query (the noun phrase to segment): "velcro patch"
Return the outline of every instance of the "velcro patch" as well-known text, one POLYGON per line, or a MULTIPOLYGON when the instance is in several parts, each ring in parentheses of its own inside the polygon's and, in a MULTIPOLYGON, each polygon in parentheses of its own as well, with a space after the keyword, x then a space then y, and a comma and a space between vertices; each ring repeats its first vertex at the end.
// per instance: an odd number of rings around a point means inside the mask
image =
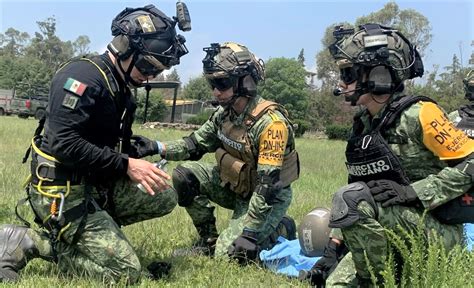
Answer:
POLYGON ((62 105, 63 106, 70 109, 75 109, 80 98, 76 96, 69 93, 66 93, 66 94, 63 100, 62 105))
POLYGON ((365 36, 363 37, 364 41, 364 46, 365 48, 377 46, 387 46, 388 44, 388 39, 387 35, 383 34, 384 35, 375 35, 365 36))
POLYGON ((142 16, 138 16, 137 19, 143 31, 143 33, 151 33, 156 32, 156 29, 149 15, 140 15, 142 16))
POLYGON ((87 85, 83 83, 72 78, 68 78, 63 88, 66 90, 71 92, 81 97, 87 88, 87 85))
POLYGON ((470 139, 463 131, 459 129, 450 121, 445 113, 435 104, 431 102, 422 102, 422 104, 419 115, 419 119, 422 126, 423 134, 423 141, 426 147, 442 160, 458 159, 463 158, 474 152, 474 140, 470 139))
POLYGON ((268 125, 260 137, 259 148, 258 164, 277 166, 279 167, 282 166, 285 151, 288 140, 288 130, 285 123, 280 120, 272 122, 269 126, 268 125))

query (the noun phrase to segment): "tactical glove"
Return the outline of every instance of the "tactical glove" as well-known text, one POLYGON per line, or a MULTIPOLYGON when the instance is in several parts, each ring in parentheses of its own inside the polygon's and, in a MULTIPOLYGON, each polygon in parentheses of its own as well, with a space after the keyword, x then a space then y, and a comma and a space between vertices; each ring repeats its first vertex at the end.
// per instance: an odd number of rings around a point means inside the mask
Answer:
POLYGON ((242 234, 232 242, 232 243, 229 247, 227 252, 228 256, 232 259, 236 259, 240 265, 246 265, 256 260, 258 256, 259 250, 257 243, 257 236, 255 232, 244 230, 242 234))
POLYGON ((376 202, 381 202, 382 207, 386 207, 394 205, 407 204, 413 204, 418 198, 416 193, 414 189, 410 186, 401 185, 391 180, 376 180, 374 181, 369 181, 367 184, 373 197, 376 202))
POLYGON ((154 141, 147 138, 143 136, 135 135, 134 134, 131 138, 131 149, 130 156, 134 158, 144 158, 142 157, 158 154, 160 154, 162 149, 161 150, 162 144, 158 141, 154 141))
POLYGON ((304 270, 300 271, 298 279, 302 281, 306 281, 309 280, 312 286, 323 287, 325 286, 325 281, 334 270, 341 259, 347 254, 348 250, 344 243, 338 244, 330 239, 328 243, 325 247, 323 255, 314 265, 309 271, 304 270))

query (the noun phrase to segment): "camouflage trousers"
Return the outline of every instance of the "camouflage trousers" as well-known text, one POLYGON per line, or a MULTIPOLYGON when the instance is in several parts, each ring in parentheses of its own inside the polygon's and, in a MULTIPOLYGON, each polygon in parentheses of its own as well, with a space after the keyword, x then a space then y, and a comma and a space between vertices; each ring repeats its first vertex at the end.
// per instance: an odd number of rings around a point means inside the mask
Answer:
POLYGON ((274 203, 271 203, 271 209, 264 201, 263 197, 253 197, 250 199, 244 199, 226 187, 221 187, 219 173, 217 167, 211 164, 195 162, 186 162, 180 165, 191 170, 198 180, 200 188, 199 195, 195 197, 190 205, 185 208, 196 227, 208 224, 215 225, 216 219, 214 215, 214 211, 215 207, 211 204, 211 201, 222 207, 233 210, 233 213, 228 226, 220 233, 216 244, 215 255, 217 257, 227 255, 227 250, 230 245, 243 231, 245 218, 250 205, 254 205, 255 209, 267 209, 262 214, 266 215, 265 219, 261 219, 261 228, 259 232, 258 244, 264 248, 270 245, 271 239, 275 238, 276 228, 286 213, 292 198, 292 189, 288 188, 280 190, 274 199, 274 203))
MULTIPOLYGON (((345 242, 351 252, 345 256, 327 280, 327 287, 358 287, 358 281, 355 275, 357 273, 358 277, 365 279, 370 279, 370 274, 365 256, 366 254, 372 270, 378 279, 383 278, 380 274, 385 268, 385 260, 388 253, 388 241, 384 228, 390 229, 394 231, 398 234, 399 226, 408 231, 413 231, 420 227, 420 222, 424 226, 425 234, 429 239, 436 235, 442 239, 444 245, 448 250, 452 248, 456 245, 463 245, 463 230, 462 225, 449 225, 443 224, 436 220, 430 213, 426 213, 422 222, 423 213, 423 209, 416 208, 397 205, 384 208, 378 204, 378 218, 375 220, 375 212, 371 206, 366 202, 361 202, 357 208, 362 218, 351 226, 346 228, 342 228, 342 234, 345 242)), ((339 231, 334 231, 332 235, 338 235, 339 231)))
MULTIPOLYGON (((136 185, 126 178, 115 183, 113 191, 114 212, 113 216, 106 210, 100 210, 88 214, 83 231, 75 245, 71 245, 73 238, 82 218, 75 219, 65 225, 61 232, 61 236, 57 246, 58 265, 65 272, 102 279, 106 283, 115 283, 121 279, 129 283, 137 282, 140 278, 142 268, 136 253, 117 223, 126 225, 163 216, 171 212, 177 203, 177 194, 172 188, 152 196, 139 190, 136 185)), ((47 219, 50 215, 50 209, 53 198, 43 196, 34 185, 30 184, 29 193, 33 210, 42 219, 47 219)), ((64 210, 66 211, 84 202, 84 185, 71 186, 69 195, 65 199, 64 210)), ((44 256, 51 251, 47 237, 37 232, 33 235, 34 231, 27 231, 40 247, 40 254, 44 256)), ((53 186, 49 187, 42 187, 43 191, 53 194, 66 193, 67 188, 62 186, 53 186)), ((94 188, 92 192, 93 198, 99 202, 99 192, 94 188)))

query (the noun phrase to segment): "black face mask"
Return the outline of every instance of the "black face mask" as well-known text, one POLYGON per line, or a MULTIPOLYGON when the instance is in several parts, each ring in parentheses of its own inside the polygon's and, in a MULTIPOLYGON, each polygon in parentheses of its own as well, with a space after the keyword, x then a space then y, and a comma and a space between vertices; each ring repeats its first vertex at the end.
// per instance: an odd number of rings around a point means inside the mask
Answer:
POLYGON ((159 69, 145 59, 144 57, 140 56, 139 56, 135 64, 135 66, 139 72, 143 75, 147 77, 149 76, 153 76, 153 78, 154 78, 164 70, 159 69))
POLYGON ((233 79, 229 78, 213 78, 209 79, 209 77, 207 80, 212 89, 217 89, 220 91, 224 91, 234 86, 235 82, 233 79))

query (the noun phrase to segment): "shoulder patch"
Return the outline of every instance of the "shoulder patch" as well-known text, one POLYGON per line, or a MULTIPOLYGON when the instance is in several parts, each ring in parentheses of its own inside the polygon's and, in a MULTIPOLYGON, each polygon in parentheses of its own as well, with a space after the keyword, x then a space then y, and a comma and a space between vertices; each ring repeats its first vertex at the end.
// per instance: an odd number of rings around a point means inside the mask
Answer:
POLYGON ((279 167, 282 166, 285 150, 288 140, 288 130, 286 125, 283 121, 279 120, 278 121, 274 121, 268 125, 260 136, 259 149, 258 164, 277 166, 279 167))
POLYGON ((73 93, 81 97, 87 88, 87 85, 83 83, 72 78, 68 78, 63 88, 68 91, 73 93))
POLYGON ((63 106, 70 109, 75 109, 79 101, 79 97, 69 93, 66 93, 63 100, 62 105, 63 106))
POLYGON ((459 129, 449 120, 447 116, 436 104, 429 102, 421 102, 421 107, 419 117, 423 132, 423 142, 425 146, 442 160, 460 159, 474 152, 474 140, 470 139, 463 131, 459 129))

